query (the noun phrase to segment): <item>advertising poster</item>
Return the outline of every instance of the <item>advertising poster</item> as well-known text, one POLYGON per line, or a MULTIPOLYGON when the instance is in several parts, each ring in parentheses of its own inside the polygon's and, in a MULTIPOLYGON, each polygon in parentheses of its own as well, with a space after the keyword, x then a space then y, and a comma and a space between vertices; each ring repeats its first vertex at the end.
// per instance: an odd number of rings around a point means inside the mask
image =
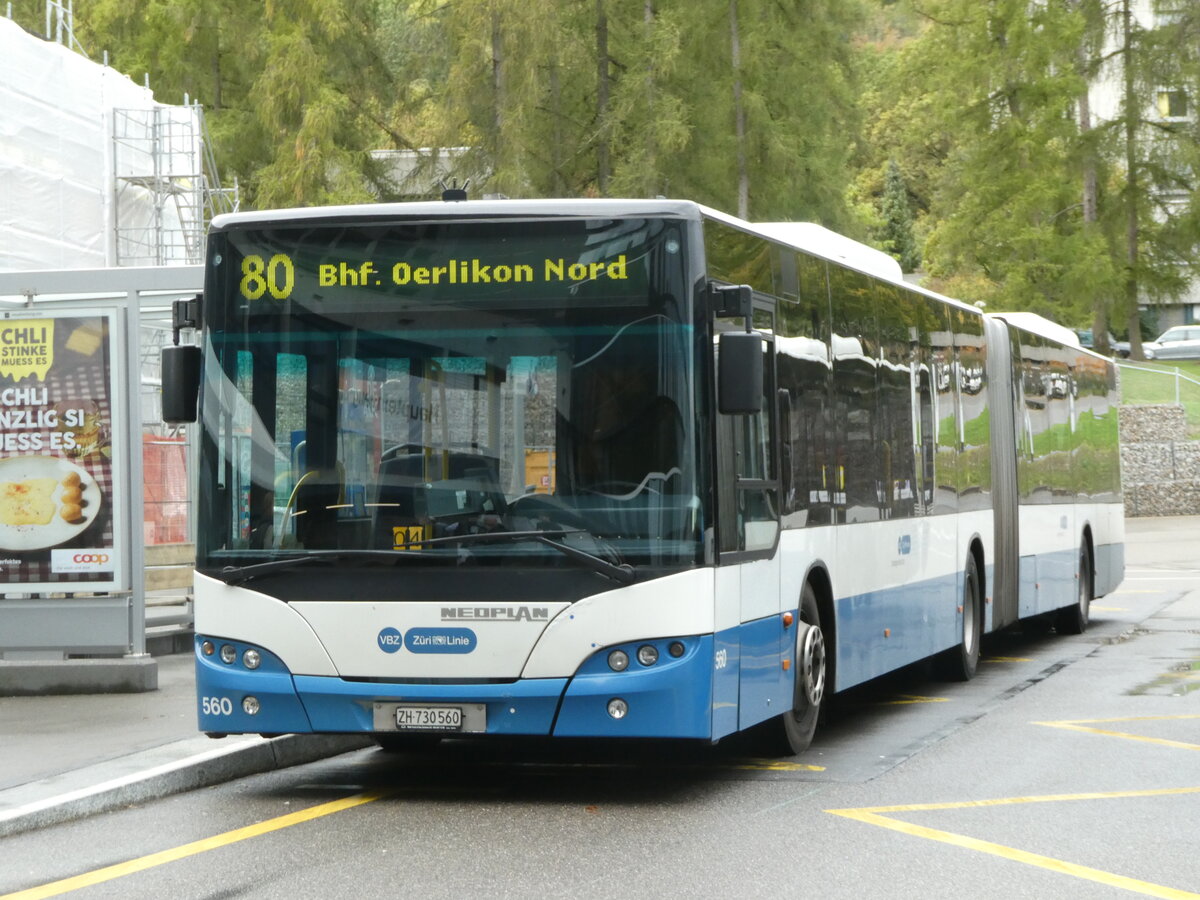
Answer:
POLYGON ((55 311, 33 316, 9 315, 0 320, 0 592, 92 591, 116 588, 120 564, 114 540, 114 500, 119 485, 114 484, 113 439, 113 352, 110 330, 111 314, 82 311, 55 311))

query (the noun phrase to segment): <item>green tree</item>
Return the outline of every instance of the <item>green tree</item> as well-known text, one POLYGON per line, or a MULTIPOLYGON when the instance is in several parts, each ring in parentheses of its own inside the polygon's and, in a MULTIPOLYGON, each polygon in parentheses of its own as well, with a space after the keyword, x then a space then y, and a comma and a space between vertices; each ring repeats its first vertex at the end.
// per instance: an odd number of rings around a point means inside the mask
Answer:
POLYGON ((687 98, 692 139, 680 155, 674 182, 680 193, 758 220, 812 220, 847 232, 856 229, 846 199, 850 176, 850 162, 859 125, 856 103, 857 79, 852 39, 862 8, 858 2, 799 2, 786 4, 755 0, 710 0, 689 4, 682 40, 684 49, 676 77, 678 95, 687 98), (739 59, 734 61, 735 36, 739 59))
POLYGON ((933 224, 925 249, 926 261, 939 286, 950 292, 983 288, 988 303, 1036 311, 1062 320, 1087 316, 1094 293, 1110 289, 1113 276, 1106 246, 1079 227, 1078 129, 1071 115, 1072 104, 1086 84, 1075 69, 1075 52, 1084 35, 1082 19, 1054 0, 1032 6, 1027 0, 997 0, 983 4, 969 0, 934 0, 920 5, 931 22, 926 31, 902 51, 897 88, 910 94, 899 105, 919 113, 915 133, 935 137, 938 157, 930 175, 928 203, 933 224), (922 104, 913 94, 932 96, 932 104, 922 104))
POLYGON ((900 264, 904 271, 911 272, 919 267, 921 260, 913 232, 913 223, 906 182, 900 169, 894 160, 889 160, 886 173, 880 213, 883 224, 880 237, 885 248, 900 264))
POLYGON ((867 103, 873 114, 858 194, 863 197, 881 190, 870 174, 886 154, 901 161, 912 190, 928 209, 929 235, 924 254, 940 289, 1007 307, 1033 310, 1072 324, 1091 323, 1099 336, 1106 333, 1110 319, 1126 323, 1137 346, 1137 303, 1178 293, 1186 282, 1197 244, 1193 177, 1200 169, 1193 118, 1164 122, 1156 112, 1156 92, 1174 84, 1187 97, 1195 88, 1195 57, 1200 38, 1193 4, 1155 28, 1134 19, 1129 0, 988 0, 923 0, 913 4, 927 24, 914 40, 873 60, 867 103))
POLYGON ((107 49, 112 66, 128 73, 148 72, 158 100, 180 103, 185 95, 203 104, 222 175, 240 180, 244 203, 251 206, 296 205, 364 200, 373 196, 369 149, 381 142, 380 127, 392 93, 375 39, 375 6, 373 0, 274 0, 263 5, 208 0, 96 0, 77 10, 76 30, 85 47, 107 49))

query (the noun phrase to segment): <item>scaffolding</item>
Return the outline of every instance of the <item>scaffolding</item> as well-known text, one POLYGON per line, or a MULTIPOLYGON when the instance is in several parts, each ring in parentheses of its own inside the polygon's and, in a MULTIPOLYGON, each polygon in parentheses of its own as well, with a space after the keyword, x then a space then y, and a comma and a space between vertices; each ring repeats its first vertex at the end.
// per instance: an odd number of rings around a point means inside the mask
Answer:
POLYGON ((140 266, 202 263, 205 228, 214 215, 238 209, 238 187, 221 188, 206 129, 202 106, 185 100, 184 106, 158 106, 136 109, 113 109, 112 129, 116 226, 116 263, 120 266, 140 266))
POLYGON ((102 62, 88 60, 73 31, 73 0, 49 0, 46 5, 45 36, 28 31, 9 18, 0 17, 0 122, 4 122, 4 149, 0 162, 0 271, 200 264, 205 231, 213 215, 238 208, 238 188, 222 189, 208 138, 203 107, 185 97, 182 107, 157 103, 147 81, 140 85, 102 62))

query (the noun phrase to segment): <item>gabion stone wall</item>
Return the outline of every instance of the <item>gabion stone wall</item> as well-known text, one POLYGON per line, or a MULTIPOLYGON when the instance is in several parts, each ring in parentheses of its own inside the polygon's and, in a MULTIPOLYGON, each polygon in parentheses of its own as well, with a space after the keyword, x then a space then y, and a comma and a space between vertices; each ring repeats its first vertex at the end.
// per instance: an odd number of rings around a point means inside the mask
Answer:
POLYGON ((1188 440, 1185 413, 1181 405, 1120 406, 1121 455, 1126 514, 1132 516, 1200 515, 1200 441, 1188 440))

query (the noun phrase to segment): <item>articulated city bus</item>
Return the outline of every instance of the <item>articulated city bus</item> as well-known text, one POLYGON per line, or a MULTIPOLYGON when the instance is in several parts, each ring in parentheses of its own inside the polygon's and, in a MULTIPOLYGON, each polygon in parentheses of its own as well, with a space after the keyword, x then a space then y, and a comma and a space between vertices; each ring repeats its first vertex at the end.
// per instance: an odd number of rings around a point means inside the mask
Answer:
POLYGON ((663 200, 445 202, 239 213, 213 220, 203 297, 176 306, 176 329, 196 338, 164 352, 164 419, 195 422, 198 468, 195 609, 199 729, 207 733, 362 733, 391 748, 448 736, 523 735, 717 739, 752 728, 777 752, 797 753, 810 743, 826 697, 926 657, 956 680, 974 675, 984 634, 1020 621, 1076 634, 1086 627, 1090 601, 1117 586, 1124 571, 1115 367, 1106 358, 904 282, 891 258, 813 226, 747 223, 690 202, 663 200))

